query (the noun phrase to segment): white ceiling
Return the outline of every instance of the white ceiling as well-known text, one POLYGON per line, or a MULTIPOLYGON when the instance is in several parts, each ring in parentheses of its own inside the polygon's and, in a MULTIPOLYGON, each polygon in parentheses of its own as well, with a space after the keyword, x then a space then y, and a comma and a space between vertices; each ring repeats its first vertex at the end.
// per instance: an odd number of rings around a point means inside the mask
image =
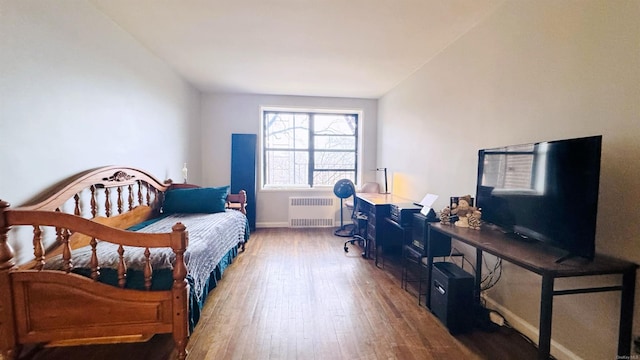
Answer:
POLYGON ((203 92, 220 92, 370 98, 379 98, 409 76, 454 41, 478 23, 505 0, 136 0, 91 0, 95 6, 152 52, 168 63, 175 71, 203 92))

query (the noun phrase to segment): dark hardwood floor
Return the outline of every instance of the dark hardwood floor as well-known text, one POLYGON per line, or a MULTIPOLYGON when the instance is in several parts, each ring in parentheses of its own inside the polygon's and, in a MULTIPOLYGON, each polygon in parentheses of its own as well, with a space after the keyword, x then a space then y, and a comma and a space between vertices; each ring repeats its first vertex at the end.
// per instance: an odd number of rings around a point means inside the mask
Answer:
MULTIPOLYGON (((189 359, 416 359, 536 359, 535 348, 518 335, 505 329, 490 333, 478 331, 454 337, 424 306, 418 306, 416 296, 400 288, 399 266, 388 259, 384 270, 376 267, 373 261, 362 259, 359 247, 345 254, 341 246, 346 238, 334 237, 332 229, 258 229, 251 237, 246 249, 226 271, 222 280, 209 296, 201 318, 188 344, 189 359)), ((36 360, 80 359, 91 360, 134 359, 169 359, 172 355, 172 338, 167 335, 159 335, 144 343, 83 346, 60 348, 33 348, 20 358, 36 360)))

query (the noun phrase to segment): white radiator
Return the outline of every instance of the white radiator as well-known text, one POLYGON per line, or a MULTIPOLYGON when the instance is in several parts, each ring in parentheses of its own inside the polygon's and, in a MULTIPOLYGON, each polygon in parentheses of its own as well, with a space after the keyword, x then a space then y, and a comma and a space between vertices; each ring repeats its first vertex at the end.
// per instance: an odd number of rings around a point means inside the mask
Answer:
POLYGON ((333 227, 335 220, 337 198, 329 197, 289 197, 289 207, 288 211, 289 223, 289 227, 333 227))

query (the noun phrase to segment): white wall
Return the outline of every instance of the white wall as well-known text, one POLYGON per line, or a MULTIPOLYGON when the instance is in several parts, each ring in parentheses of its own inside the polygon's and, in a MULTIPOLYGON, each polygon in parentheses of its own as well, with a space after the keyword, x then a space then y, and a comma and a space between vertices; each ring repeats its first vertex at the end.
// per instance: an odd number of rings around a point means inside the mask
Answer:
MULTIPOLYGON (((507 2, 379 101, 378 157, 380 163, 388 163, 393 176, 393 192, 417 200, 426 192, 440 194, 436 208, 445 207, 449 196, 475 193, 477 150, 486 147, 600 134, 604 135, 603 144, 597 239, 597 251, 640 263, 638 201, 640 194, 640 79, 640 1, 526 1, 515 0, 507 2)), ((560 296, 554 301, 553 340, 568 350, 559 357, 575 355, 587 359, 615 358, 620 297, 618 293, 560 296)), ((518 317, 521 330, 530 325, 537 329, 538 319, 540 278, 506 263, 503 278, 489 294, 494 303, 518 317)), ((635 334, 640 331, 640 296, 636 295, 635 334)), ((574 281, 558 281, 560 288, 578 283, 574 281)), ((601 282, 594 279, 586 279, 587 284, 601 282)))
MULTIPOLYGON (((202 97, 202 164, 204 185, 225 185, 230 183, 231 134, 236 133, 258 134, 260 147, 261 106, 267 106, 314 109, 338 109, 361 110, 363 114, 360 124, 363 133, 362 164, 364 181, 376 181, 376 169, 377 100, 363 99, 262 95, 234 94, 209 94, 202 97)), ((287 204, 288 197, 312 193, 314 196, 329 195, 333 196, 332 189, 325 191, 304 191, 296 192, 272 190, 259 190, 256 196, 256 227, 287 226, 288 217, 287 204)))
MULTIPOLYGON (((89 3, 85 1, 0 0, 0 198, 17 206, 58 181, 84 170, 105 165, 129 165, 143 168, 161 179, 169 177, 180 180, 183 161, 200 163, 200 96, 198 92, 89 3)), ((200 176, 199 169, 195 167, 190 174, 197 180, 200 176)), ((23 251, 19 245, 13 244, 18 256, 23 251)))

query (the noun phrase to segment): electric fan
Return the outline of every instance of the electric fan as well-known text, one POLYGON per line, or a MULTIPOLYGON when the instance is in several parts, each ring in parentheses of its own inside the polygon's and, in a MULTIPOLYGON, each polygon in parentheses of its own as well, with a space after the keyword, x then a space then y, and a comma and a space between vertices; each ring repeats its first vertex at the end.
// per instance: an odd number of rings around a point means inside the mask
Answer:
POLYGON ((340 200, 340 219, 341 227, 333 233, 337 236, 345 237, 349 237, 353 235, 354 228, 353 230, 354 225, 350 224, 347 226, 344 225, 343 214, 343 210, 344 208, 343 203, 344 199, 346 199, 354 195, 356 191, 355 186, 351 180, 347 179, 338 180, 334 186, 333 192, 340 200))

